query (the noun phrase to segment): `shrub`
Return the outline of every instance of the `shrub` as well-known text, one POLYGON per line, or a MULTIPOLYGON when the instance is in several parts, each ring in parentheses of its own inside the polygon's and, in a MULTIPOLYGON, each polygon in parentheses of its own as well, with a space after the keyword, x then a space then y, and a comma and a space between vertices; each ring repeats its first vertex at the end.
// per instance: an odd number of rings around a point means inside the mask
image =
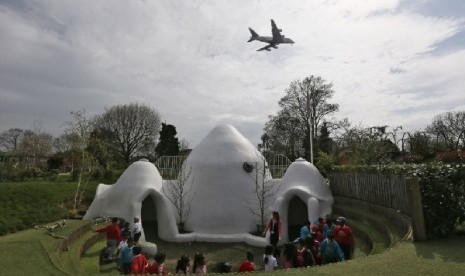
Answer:
POLYGON ((428 164, 392 165, 356 166, 349 167, 343 166, 332 167, 333 171, 344 172, 373 173, 404 175, 407 177, 415 177, 419 179, 421 191, 425 223, 429 237, 444 237, 449 235, 454 231, 457 226, 465 221, 465 164, 457 164, 453 165, 440 163, 432 163, 428 164))

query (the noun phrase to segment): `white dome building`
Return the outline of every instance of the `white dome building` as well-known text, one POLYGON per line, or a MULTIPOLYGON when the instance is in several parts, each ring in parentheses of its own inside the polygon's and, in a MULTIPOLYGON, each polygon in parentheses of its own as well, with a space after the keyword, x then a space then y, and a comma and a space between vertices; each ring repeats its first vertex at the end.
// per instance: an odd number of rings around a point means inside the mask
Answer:
MULTIPOLYGON (((96 196, 84 218, 89 219, 106 216, 116 216, 131 221, 133 217, 141 217, 143 223, 156 222, 158 235, 162 240, 181 242, 187 241, 242 242, 257 246, 264 246, 269 243, 266 238, 250 235, 255 230, 260 219, 250 211, 250 204, 257 200, 256 189, 256 169, 264 158, 246 138, 230 125, 218 125, 193 150, 183 165, 184 169, 186 190, 191 191, 185 200, 190 204, 184 227, 192 233, 179 234, 176 222, 176 210, 162 191, 162 186, 173 185, 172 181, 163 181, 156 167, 147 161, 138 161, 131 164, 114 185, 99 184, 96 196), (254 170, 248 172, 245 164, 252 165, 254 170)), ((290 165, 282 179, 271 179, 270 173, 266 169, 265 180, 277 188, 269 200, 271 207, 266 210, 268 214, 275 210, 281 214, 283 234, 283 241, 294 238, 293 233, 289 234, 290 229, 303 224, 307 219, 313 222, 319 217, 330 213, 333 200, 330 190, 318 170, 310 163, 300 158, 290 165)))
POLYGON ((190 212, 185 225, 186 230, 199 233, 225 234, 248 233, 256 230, 256 220, 252 213, 246 208, 254 192, 255 184, 254 176, 243 169, 244 161, 254 164, 260 161, 263 157, 248 140, 231 125, 221 125, 214 128, 191 153, 186 161, 185 168, 190 168, 192 179, 188 181, 195 192, 190 208, 190 212))
POLYGON ((333 198, 330 190, 323 177, 315 166, 302 158, 299 158, 289 166, 281 181, 280 189, 271 209, 278 211, 282 220, 283 236, 283 240, 296 238, 296 234, 289 236, 289 229, 303 226, 307 218, 312 224, 320 217, 324 217, 331 213, 331 207, 333 203, 333 198))

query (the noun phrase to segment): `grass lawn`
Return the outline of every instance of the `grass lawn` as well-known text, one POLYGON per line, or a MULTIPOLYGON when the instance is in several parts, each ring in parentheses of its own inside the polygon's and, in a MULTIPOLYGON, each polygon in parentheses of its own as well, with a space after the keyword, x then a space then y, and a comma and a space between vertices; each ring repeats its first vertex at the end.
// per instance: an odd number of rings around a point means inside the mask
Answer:
MULTIPOLYGON (((62 256, 58 256, 57 248, 61 240, 54 238, 47 234, 47 230, 43 229, 30 229, 12 234, 0 237, 0 266, 5 275, 62 275, 67 271, 67 267, 63 265, 61 259, 69 252, 64 252, 62 256)), ((67 225, 62 229, 56 231, 56 235, 65 236, 75 229, 83 225, 83 221, 75 220, 67 221, 67 225)))
MULTIPOLYGON (((67 218, 70 214, 70 210, 74 199, 74 194, 78 183, 65 180, 49 181, 42 181, 12 182, 0 182, 0 236, 6 234, 30 228, 37 224, 45 223, 63 218, 67 218)), ((95 193, 97 184, 95 181, 88 184, 85 190, 84 197, 93 198, 95 193)))
MULTIPOLYGON (((405 242, 382 253, 365 257, 361 256, 351 261, 337 264, 307 269, 282 270, 275 273, 279 275, 418 275, 462 275, 465 271, 465 236, 419 243, 405 242)), ((114 264, 98 267, 98 256, 105 243, 101 242, 89 249, 80 261, 77 255, 77 250, 85 237, 71 245, 71 250, 63 253, 61 256, 55 255, 56 247, 60 241, 47 235, 44 230, 31 229, 0 237, 0 266, 5 275, 60 275, 67 274, 76 275, 80 274, 91 275, 101 273, 117 275, 114 264)), ((258 257, 256 262, 258 269, 263 269, 260 257, 264 250, 260 248, 256 248, 243 244, 195 243, 188 244, 180 243, 168 243, 157 241, 159 248, 167 254, 168 258, 167 264, 170 271, 174 271, 175 259, 184 252, 192 257, 198 250, 207 253, 209 271, 213 271, 213 264, 219 261, 230 261, 234 264, 233 271, 237 271, 237 266, 242 259, 245 251, 252 249, 258 257)), ((56 234, 63 235, 82 225, 83 221, 69 221, 66 227, 56 234)), ((261 275, 265 273, 260 272, 253 275, 261 275)))

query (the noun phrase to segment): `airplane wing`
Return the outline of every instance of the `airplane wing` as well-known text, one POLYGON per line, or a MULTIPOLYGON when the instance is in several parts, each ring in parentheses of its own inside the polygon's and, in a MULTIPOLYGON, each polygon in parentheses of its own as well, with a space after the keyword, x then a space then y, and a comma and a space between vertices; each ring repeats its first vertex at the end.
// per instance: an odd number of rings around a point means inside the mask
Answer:
POLYGON ((275 45, 271 44, 268 45, 257 50, 258 51, 260 51, 265 50, 270 51, 270 48, 274 47, 272 48, 277 48, 275 45))
POLYGON ((271 19, 272 33, 273 38, 273 42, 278 43, 282 42, 281 29, 278 29, 273 19, 271 19))

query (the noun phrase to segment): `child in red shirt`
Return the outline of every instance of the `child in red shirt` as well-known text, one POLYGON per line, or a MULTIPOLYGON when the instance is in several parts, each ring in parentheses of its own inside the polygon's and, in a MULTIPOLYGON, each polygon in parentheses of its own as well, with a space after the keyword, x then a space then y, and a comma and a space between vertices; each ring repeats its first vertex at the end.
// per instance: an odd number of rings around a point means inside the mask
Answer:
POLYGON ((114 217, 113 219, 112 217, 112 224, 105 227, 100 228, 95 231, 100 233, 105 232, 106 232, 107 240, 107 247, 104 252, 104 257, 107 258, 111 257, 115 252, 116 249, 118 245, 121 241, 122 239, 118 222, 118 218, 114 217))
POLYGON ((344 253, 345 257, 346 260, 350 260, 352 256, 355 244, 355 241, 353 233, 350 227, 345 224, 346 221, 344 217, 339 217, 336 221, 337 225, 334 231, 334 235, 335 239, 341 248, 344 253))
POLYGON ((164 253, 157 253, 154 258, 154 260, 151 264, 149 260, 149 263, 147 267, 146 272, 146 273, 150 274, 159 275, 168 275, 169 273, 166 269, 164 265, 164 264, 166 257, 164 253))
POLYGON ((142 254, 141 253, 141 247, 134 247, 133 250, 134 258, 133 256, 132 263, 132 273, 137 275, 138 274, 146 274, 146 271, 148 264, 147 258, 142 254))
POLYGON ((238 272, 248 272, 255 271, 254 256, 254 255, 252 252, 248 251, 246 255, 246 259, 242 261, 242 262, 239 268, 238 272))

